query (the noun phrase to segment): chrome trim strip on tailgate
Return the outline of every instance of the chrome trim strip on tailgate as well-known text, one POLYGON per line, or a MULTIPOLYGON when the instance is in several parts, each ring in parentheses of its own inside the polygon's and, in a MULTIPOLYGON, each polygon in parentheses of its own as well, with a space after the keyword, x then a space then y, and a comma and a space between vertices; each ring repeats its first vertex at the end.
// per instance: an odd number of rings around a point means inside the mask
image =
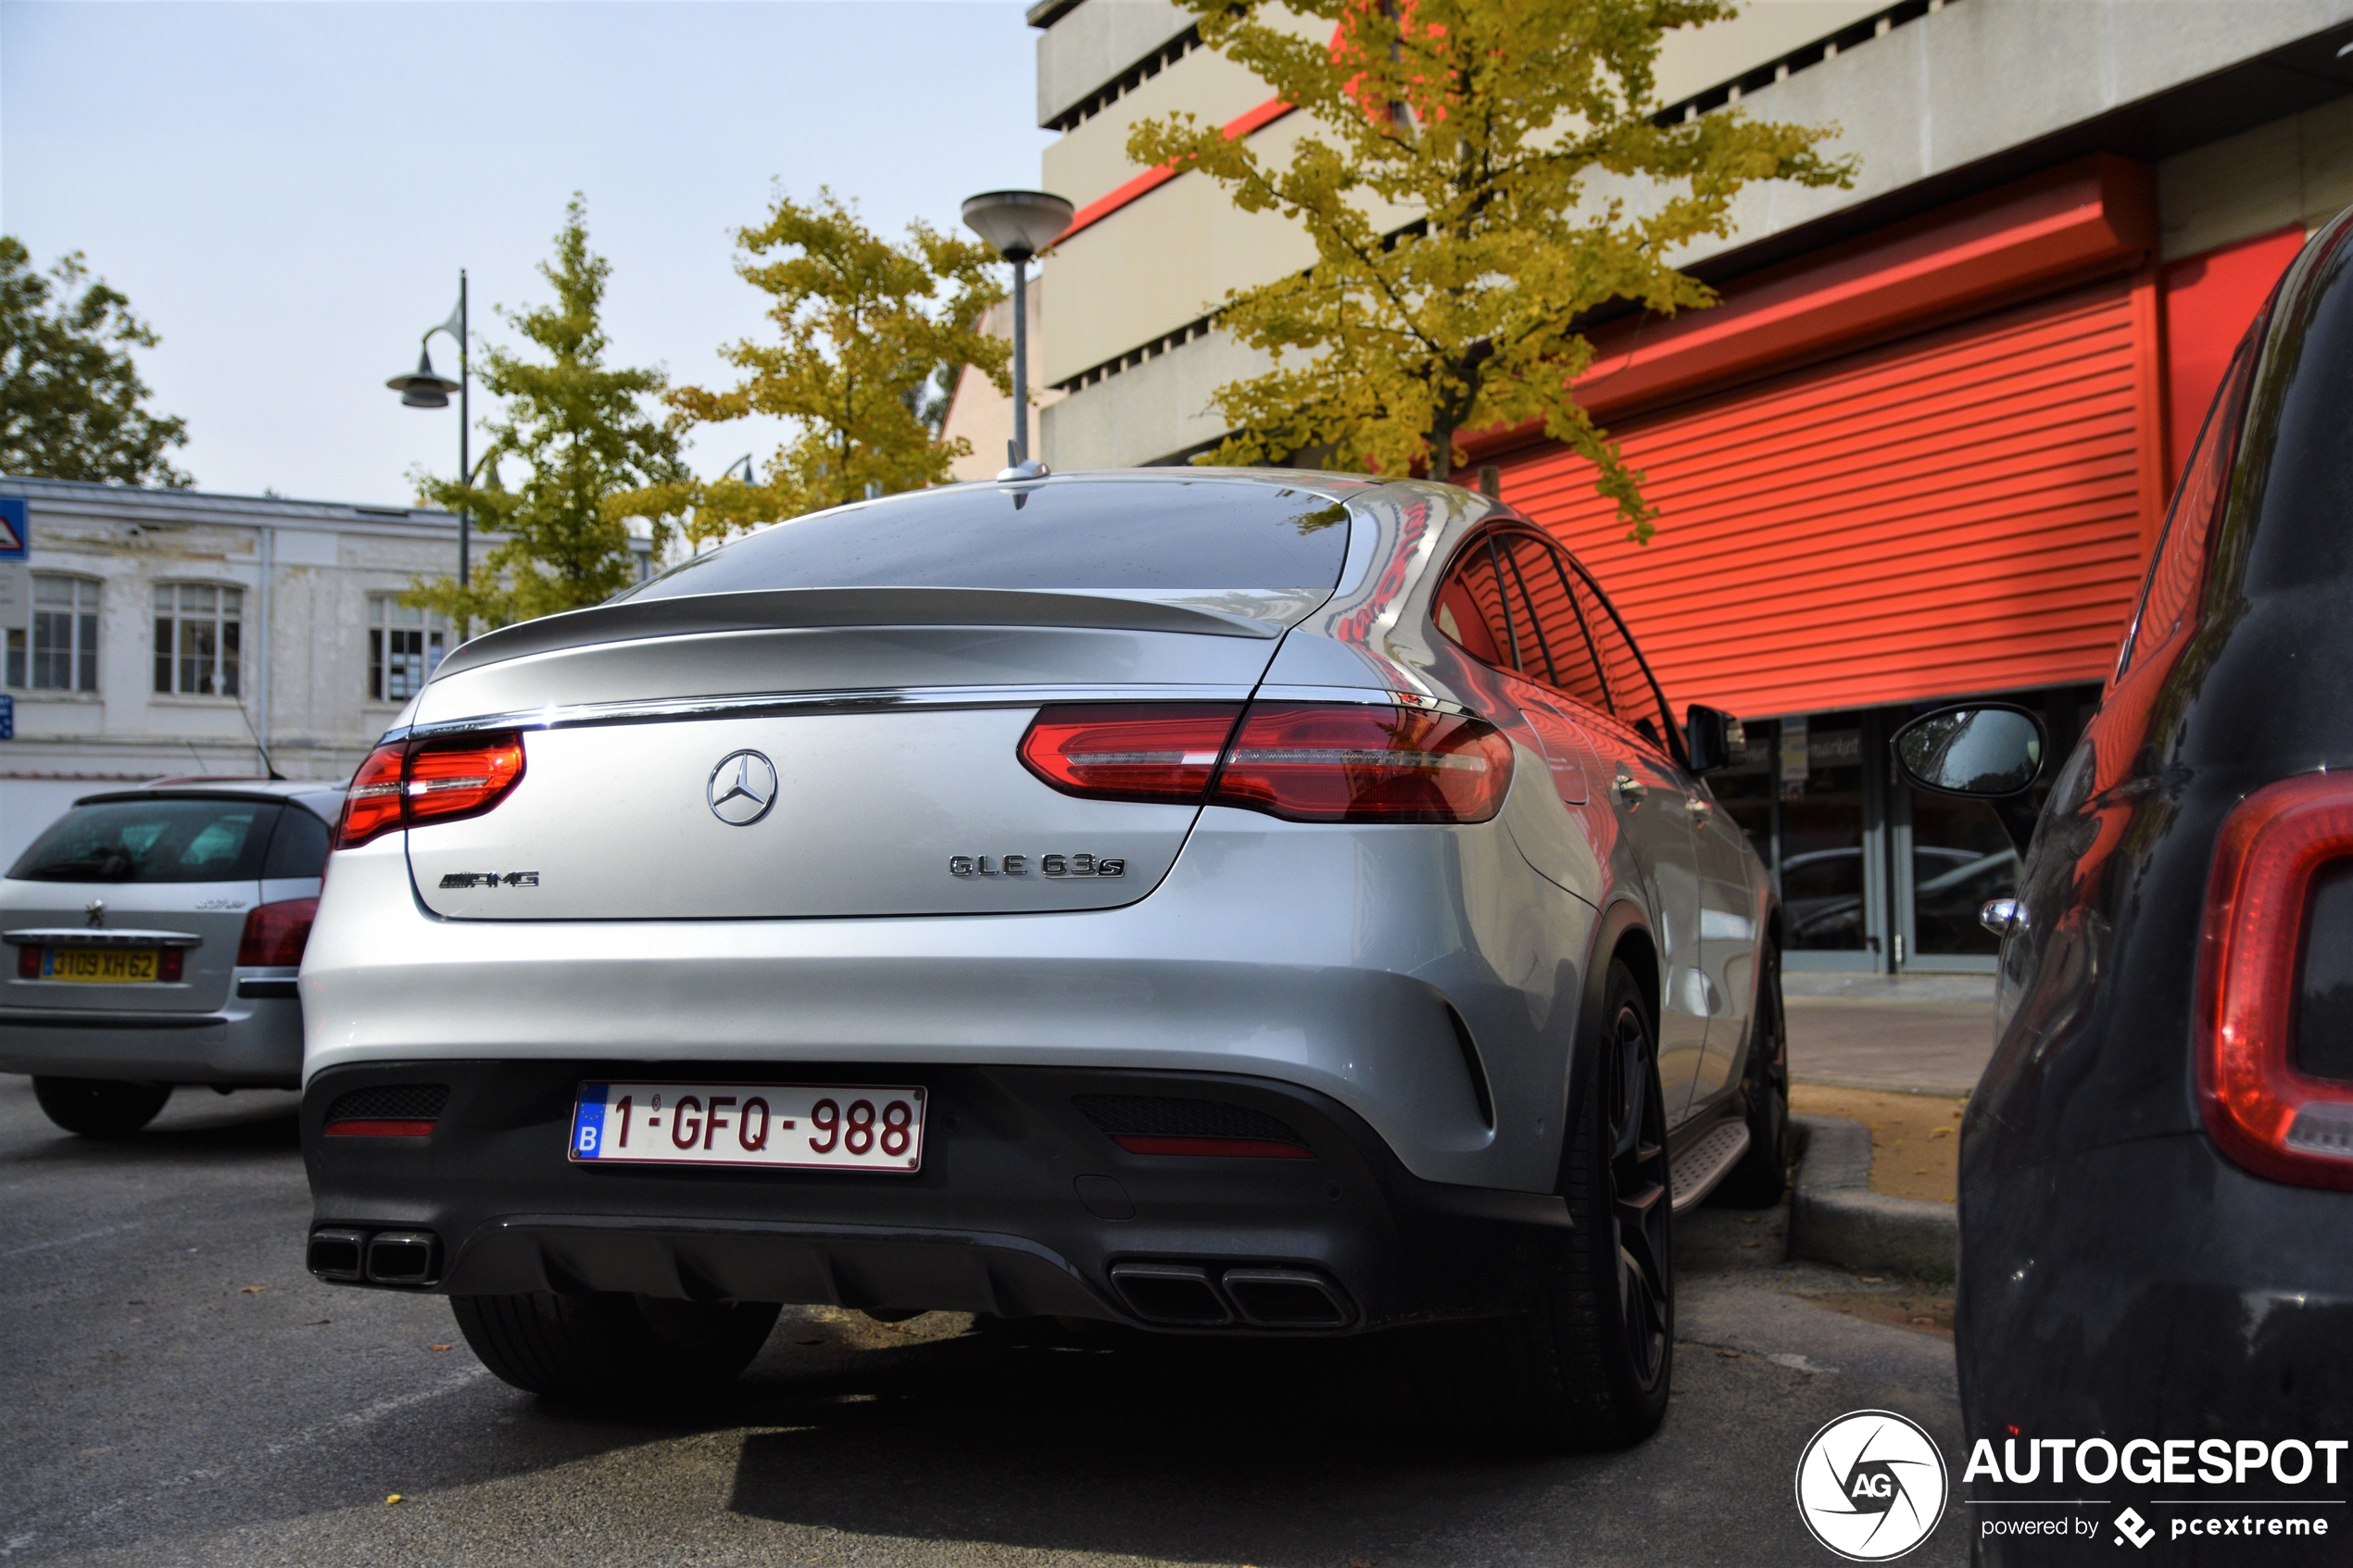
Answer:
POLYGON ((202 935, 174 931, 118 928, 60 927, 57 928, 25 928, 0 933, 0 943, 17 946, 44 946, 94 947, 163 947, 194 948, 204 945, 202 935))
POLYGON ((225 1025, 233 1021, 221 1014, 201 1013, 0 1009, 0 1026, 59 1028, 185 1029, 225 1025))
POLYGON ((806 692, 776 692, 566 705, 442 721, 385 731, 379 743, 488 730, 529 730, 767 716, 1033 707, 1054 703, 1119 701, 1240 702, 1251 696, 1251 687, 1237 685, 1098 684, 877 688, 806 692))

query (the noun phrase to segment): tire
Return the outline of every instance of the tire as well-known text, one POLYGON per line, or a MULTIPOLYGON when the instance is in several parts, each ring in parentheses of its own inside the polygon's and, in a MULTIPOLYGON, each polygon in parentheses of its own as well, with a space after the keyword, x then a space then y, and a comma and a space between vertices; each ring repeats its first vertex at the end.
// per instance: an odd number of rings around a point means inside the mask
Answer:
POLYGON ((32 1079, 36 1098, 46 1116, 59 1127, 81 1135, 95 1138, 124 1138, 145 1128, 160 1111, 172 1094, 171 1085, 38 1076, 32 1079))
POLYGON ((469 1346, 490 1372, 512 1386, 557 1399, 577 1399, 593 1394, 641 1403, 706 1398, 731 1384, 764 1346, 781 1310, 775 1303, 702 1303, 668 1300, 624 1293, 535 1294, 451 1297, 453 1314, 469 1346))
POLYGON ((1547 1447, 1605 1449, 1627 1448, 1652 1436, 1665 1416, 1673 1368, 1673 1289, 1668 1165, 1654 1023, 1644 993, 1624 962, 1613 960, 1607 972, 1597 1046, 1563 1166, 1562 1185, 1573 1223, 1566 1238, 1540 1264, 1529 1306, 1513 1317, 1468 1327, 1455 1344, 1448 1376, 1477 1379, 1482 1423, 1491 1432, 1547 1447))
POLYGON ((1789 1088, 1785 1016, 1781 997, 1779 949, 1768 945, 1759 983, 1751 1042, 1742 1085, 1751 1145, 1742 1160, 1711 1194, 1709 1201, 1732 1207, 1762 1210, 1780 1203, 1788 1180, 1789 1088))

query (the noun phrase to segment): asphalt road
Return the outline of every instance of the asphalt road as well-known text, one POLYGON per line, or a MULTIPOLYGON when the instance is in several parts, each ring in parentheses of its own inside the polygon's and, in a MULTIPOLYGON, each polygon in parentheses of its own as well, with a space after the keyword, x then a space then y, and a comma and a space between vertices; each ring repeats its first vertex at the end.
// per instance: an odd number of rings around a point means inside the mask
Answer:
MULTIPOLYGON (((289 1095, 181 1094, 137 1141, 105 1146, 60 1134, 40 1116, 25 1079, 0 1078, 0 1553, 6 1563, 208 1564, 883 1564, 1247 1563, 1267 1568, 1480 1564, 1830 1564, 1796 1519, 1792 1472, 1806 1437, 1841 1412, 1877 1406, 1910 1414, 1936 1436, 1957 1478, 1961 1454, 1949 1337, 1885 1323, 1901 1286, 1780 1261, 1781 1210, 1748 1215, 1705 1208, 1679 1222, 1680 1333, 1673 1407, 1662 1433, 1635 1451, 1604 1456, 1498 1453, 1437 1436, 1379 1343, 1266 1346, 1114 1338, 1101 1344, 982 1332, 942 1313, 892 1327, 837 1310, 790 1310, 763 1354, 727 1399, 661 1421, 550 1409, 489 1377, 468 1352, 442 1299, 321 1286, 300 1266, 308 1204, 289 1095)), ((1908 1564, 1964 1562, 1968 1512, 1959 1504, 1908 1564)))

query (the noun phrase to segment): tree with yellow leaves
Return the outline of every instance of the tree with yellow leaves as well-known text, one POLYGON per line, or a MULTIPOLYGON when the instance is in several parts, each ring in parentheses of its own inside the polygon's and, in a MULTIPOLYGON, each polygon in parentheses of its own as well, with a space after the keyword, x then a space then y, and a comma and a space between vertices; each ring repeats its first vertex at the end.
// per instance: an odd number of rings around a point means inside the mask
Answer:
POLYGON ((1816 151, 1831 130, 1753 121, 1736 107, 1659 125, 1655 68, 1666 32, 1732 16, 1733 0, 1283 0, 1313 31, 1285 25, 1269 0, 1178 0, 1199 15, 1202 41, 1252 70, 1314 122, 1281 167, 1188 113, 1139 123, 1127 142, 1131 160, 1196 171, 1223 184, 1244 211, 1277 211, 1307 231, 1317 258, 1305 272, 1227 295, 1217 319, 1241 341, 1274 357, 1273 370, 1224 386, 1213 401, 1234 433, 1206 461, 1251 464, 1325 447, 1339 467, 1450 477, 1463 433, 1533 420, 1591 460, 1635 539, 1653 531, 1640 480, 1572 393, 1594 354, 1580 327, 1592 311, 1622 301, 1662 315, 1713 303, 1713 292, 1669 262, 1680 245, 1730 232, 1730 202, 1752 181, 1781 180, 1813 187, 1851 183, 1853 166, 1816 151))
POLYGON ((1008 343, 980 332, 981 314, 1003 295, 991 251, 912 222, 905 244, 894 244, 868 230, 853 210, 822 189, 812 206, 779 196, 763 225, 740 231, 740 275, 774 300, 766 312, 781 332, 780 343, 738 342, 722 352, 746 377, 732 390, 679 387, 668 395, 683 426, 767 415, 792 419, 799 427, 754 483, 727 477, 654 487, 631 499, 650 515, 687 513, 685 533, 698 542, 875 495, 897 493, 947 481, 952 460, 970 452, 968 441, 941 439, 929 393, 969 363, 1010 394, 1008 343))

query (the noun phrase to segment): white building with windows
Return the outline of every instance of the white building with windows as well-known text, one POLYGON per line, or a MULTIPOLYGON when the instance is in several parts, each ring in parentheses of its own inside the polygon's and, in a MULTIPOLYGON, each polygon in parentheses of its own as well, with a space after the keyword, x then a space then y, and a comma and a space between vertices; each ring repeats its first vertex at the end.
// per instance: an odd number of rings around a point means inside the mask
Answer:
MULTIPOLYGON (((30 558, 0 565, 0 675, 14 705, 14 739, 0 740, 0 861, 8 862, 75 797, 111 785, 191 773, 346 779, 454 641, 439 616, 398 604, 412 581, 452 571, 457 564, 457 518, 442 511, 0 478, 0 495, 27 502, 30 558)), ((489 543, 475 535, 477 566, 489 543)))

